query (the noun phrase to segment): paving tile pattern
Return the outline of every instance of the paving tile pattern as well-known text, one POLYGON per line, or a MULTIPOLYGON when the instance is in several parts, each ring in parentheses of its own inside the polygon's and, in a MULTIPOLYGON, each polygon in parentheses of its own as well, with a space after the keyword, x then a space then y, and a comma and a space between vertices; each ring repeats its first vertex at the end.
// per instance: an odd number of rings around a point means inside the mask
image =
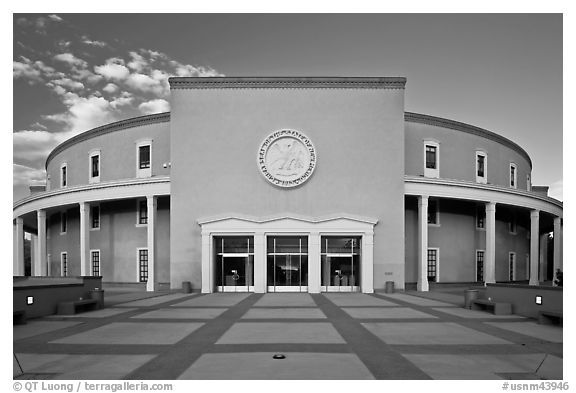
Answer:
POLYGON ((460 308, 458 299, 452 301, 449 295, 426 297, 425 293, 414 296, 409 293, 379 294, 336 293, 324 294, 291 293, 281 294, 167 294, 128 293, 115 296, 112 308, 65 317, 53 316, 14 326, 14 350, 25 373, 21 379, 36 375, 46 379, 130 379, 134 380, 219 379, 301 379, 309 380, 366 379, 562 379, 563 348, 562 327, 537 325, 533 320, 516 316, 503 317, 460 308), (284 354, 284 359, 273 359, 274 354, 284 354))

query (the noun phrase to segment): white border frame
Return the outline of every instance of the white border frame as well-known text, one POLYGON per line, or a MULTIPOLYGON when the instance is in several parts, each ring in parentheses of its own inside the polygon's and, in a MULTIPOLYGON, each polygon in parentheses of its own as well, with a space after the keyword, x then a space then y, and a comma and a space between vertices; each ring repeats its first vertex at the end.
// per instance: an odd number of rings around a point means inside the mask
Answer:
POLYGON ((95 183, 99 183, 101 178, 102 172, 102 161, 101 150, 99 149, 94 149, 89 152, 88 168, 88 176, 89 184, 95 183), (92 174, 92 158, 96 156, 98 156, 98 176, 93 177, 92 174))
POLYGON ((482 252, 483 254, 483 272, 484 274, 485 264, 486 250, 484 249, 476 249, 475 251, 474 258, 475 262, 474 279, 473 281, 476 282, 484 282, 484 278, 483 276, 481 281, 478 281, 477 273, 478 269, 478 252, 482 252))
POLYGON ((64 251, 60 253, 61 258, 60 259, 61 277, 68 277, 69 275, 68 253, 67 251, 64 251), (63 256, 65 255, 66 256, 66 260, 67 274, 64 274, 64 260, 63 256))
POLYGON ((69 182, 68 181, 68 166, 67 162, 63 162, 62 164, 61 162, 59 173, 60 183, 59 181, 60 188, 64 188, 68 187, 69 182), (64 184, 63 169, 66 168, 66 175, 65 177, 66 183, 64 186, 63 182, 64 184))
POLYGON ((136 150, 135 154, 136 158, 136 178, 141 178, 152 177, 153 153, 153 139, 143 139, 136 142, 136 150), (150 146, 150 164, 149 168, 145 168, 141 169, 139 163, 140 165, 140 147, 145 146, 150 146))
MULTIPOLYGON (((432 282, 439 283, 440 281, 440 248, 438 247, 427 247, 427 251, 431 250, 435 250, 436 252, 436 280, 432 282)), ((427 278, 428 276, 428 253, 427 256, 427 260, 426 258, 427 263, 426 268, 427 266, 427 278)))
POLYGON ((487 184, 487 154, 485 151, 481 150, 477 150, 475 153, 475 174, 476 182, 482 184, 487 184), (481 156, 484 158, 484 176, 478 176, 478 157, 481 156))
POLYGON ((518 189, 518 166, 514 162, 510 162, 508 170, 509 172, 509 182, 508 184, 510 188, 518 189), (514 175, 512 178, 511 169, 514 168, 514 175), (514 181, 514 185, 512 185, 512 181, 514 181))
MULTIPOLYGON (((146 284, 148 282, 141 282, 140 279, 140 262, 139 258, 141 249, 142 250, 144 250, 148 251, 148 247, 137 247, 136 250, 136 283, 142 284, 146 284)), ((150 278, 149 271, 150 273, 149 264, 148 266, 148 279, 150 278)), ((150 261, 149 258, 149 253, 148 256, 148 263, 147 261, 148 265, 150 261)))
POLYGON ((99 249, 90 249, 90 253, 89 254, 90 258, 89 263, 90 270, 89 271, 89 276, 93 277, 97 277, 93 275, 93 263, 92 256, 93 252, 98 252, 99 256, 99 269, 100 277, 102 277, 103 266, 102 263, 102 257, 101 250, 99 249))
POLYGON ((440 170, 440 143, 434 140, 425 139, 423 142, 423 161, 424 177, 433 178, 439 178, 440 170), (426 168, 426 146, 431 146, 436 148, 436 169, 426 168))

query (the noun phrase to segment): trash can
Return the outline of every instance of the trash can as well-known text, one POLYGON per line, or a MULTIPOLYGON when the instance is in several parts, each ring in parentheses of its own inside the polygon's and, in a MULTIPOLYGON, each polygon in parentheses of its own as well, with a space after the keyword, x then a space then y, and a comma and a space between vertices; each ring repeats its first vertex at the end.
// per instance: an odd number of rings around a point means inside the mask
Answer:
POLYGON ((472 302, 478 298, 479 291, 474 289, 469 289, 464 292, 465 300, 464 298, 465 303, 464 308, 471 309, 472 302))
POLYGON ((97 288, 95 288, 89 292, 90 299, 96 300, 98 305, 98 309, 104 308, 104 290, 97 288))
POLYGON ((190 281, 185 281, 183 282, 182 283, 182 287, 183 293, 190 293, 192 292, 192 288, 191 283, 190 281))
POLYGON ((394 285, 394 281, 386 281, 385 284, 385 293, 394 293, 395 289, 394 285))

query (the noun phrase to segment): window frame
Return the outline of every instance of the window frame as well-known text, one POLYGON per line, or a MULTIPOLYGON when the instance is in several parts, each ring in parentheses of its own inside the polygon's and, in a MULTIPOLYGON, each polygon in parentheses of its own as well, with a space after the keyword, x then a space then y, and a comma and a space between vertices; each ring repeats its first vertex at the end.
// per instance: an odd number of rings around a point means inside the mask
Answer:
POLYGON ((527 184, 526 183, 527 189, 527 191, 532 191, 531 175, 529 172, 526 176, 526 180, 527 184))
POLYGON ((136 249, 136 279, 138 283, 147 283, 149 276, 149 255, 148 248, 146 247, 140 247, 136 249), (142 276, 140 260, 140 255, 141 251, 145 251, 147 252, 146 267, 146 281, 141 281, 142 276))
POLYGON ((429 198, 428 205, 428 210, 427 214, 428 220, 428 226, 436 227, 440 227, 441 226, 440 219, 440 203, 439 199, 433 198, 429 198), (433 203, 436 207, 435 221, 436 222, 432 223, 429 221, 430 213, 430 208, 433 203))
POLYGON ((475 226, 476 230, 482 231, 486 231, 486 217, 485 206, 480 205, 476 205, 475 220, 475 226), (483 213, 483 225, 482 227, 478 226, 479 221, 480 217, 479 212, 482 211, 483 213))
POLYGON ((517 189, 518 187, 518 180, 517 182, 518 174, 518 168, 516 164, 512 162, 511 162, 509 166, 509 186, 512 188, 517 189), (514 169, 514 173, 512 176, 512 169, 514 169))
POLYGON ((513 235, 517 235, 517 226, 516 217, 512 215, 508 221, 508 233, 513 235))
POLYGON ((60 173, 59 171, 60 177, 60 186, 61 188, 65 188, 68 187, 68 173, 67 166, 68 166, 66 162, 62 163, 61 162, 60 169, 60 173), (62 175, 65 174, 65 176, 62 175))
POLYGON ((429 269, 428 271, 429 265, 429 252, 431 251, 435 251, 436 253, 435 276, 435 280, 433 281, 428 280, 428 282, 432 282, 439 283, 440 281, 440 249, 437 247, 428 247, 427 250, 427 266, 426 264, 427 270, 427 278, 429 277, 428 275, 429 269))
POLYGON ((475 282, 484 282, 485 262, 486 249, 476 249, 475 252, 475 268, 474 272, 475 282), (482 255, 482 277, 480 281, 478 281, 478 255, 481 251, 482 255))
POLYGON ((139 178, 152 177, 153 152, 153 139, 144 139, 136 142, 136 177, 139 178), (140 148, 145 146, 149 146, 150 151, 149 168, 140 168, 140 148))
POLYGON ((90 276, 94 277, 98 277, 94 275, 94 265, 93 254, 96 253, 98 254, 98 276, 102 277, 102 262, 101 253, 100 249, 91 249, 90 252, 90 276))
POLYGON ((100 204, 90 204, 90 231, 99 231, 101 227, 101 211, 100 204), (97 208, 98 214, 98 226, 96 227, 93 226, 94 222, 94 208, 97 208))
POLYGON ((68 257, 68 253, 65 251, 60 253, 61 259, 60 257, 61 277, 68 277, 68 257))
POLYGON ((147 199, 143 199, 141 198, 136 200, 136 222, 135 226, 138 227, 147 227, 148 223, 148 210, 147 199), (140 209, 141 204, 143 204, 146 208, 146 223, 141 223, 140 220, 141 216, 140 215, 141 210, 140 209))
POLYGON ((476 182, 482 184, 487 184, 487 154, 485 151, 481 150, 477 150, 475 154, 475 174, 476 182), (479 157, 483 157, 483 176, 479 176, 478 173, 479 168, 478 159, 479 157))
POLYGON ((92 150, 89 154, 89 183, 99 183, 101 178, 102 172, 102 163, 101 150, 99 149, 94 149, 96 150, 92 150), (92 164, 93 162, 93 157, 98 157, 98 176, 93 176, 92 164))
POLYGON ((516 252, 509 252, 508 255, 508 281, 512 281, 510 282, 516 281, 517 273, 517 263, 516 252), (512 263, 512 271, 510 270, 510 266, 512 263))
POLYGON ((62 211, 64 212, 60 212, 60 235, 64 235, 67 234, 67 228, 68 224, 67 215, 67 211, 62 211))
POLYGON ((424 177, 435 178, 439 178, 440 168, 440 143, 436 141, 432 140, 423 140, 423 159, 424 177), (435 164, 436 168, 427 168, 427 162, 426 158, 427 152, 427 147, 435 147, 435 164))

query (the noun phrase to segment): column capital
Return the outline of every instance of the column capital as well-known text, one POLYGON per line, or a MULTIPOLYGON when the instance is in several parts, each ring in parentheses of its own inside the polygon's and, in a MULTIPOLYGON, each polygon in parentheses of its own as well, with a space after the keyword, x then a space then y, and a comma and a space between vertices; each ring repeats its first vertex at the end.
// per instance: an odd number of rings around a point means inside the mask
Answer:
POLYGON ((494 202, 487 202, 485 203, 486 211, 495 211, 496 209, 496 203, 494 202))
POLYGON ((418 198, 418 202, 419 206, 428 205, 429 196, 427 195, 419 195, 418 198))
POLYGON ((533 218, 539 218, 540 212, 540 211, 535 209, 530 211, 530 217, 533 218))

